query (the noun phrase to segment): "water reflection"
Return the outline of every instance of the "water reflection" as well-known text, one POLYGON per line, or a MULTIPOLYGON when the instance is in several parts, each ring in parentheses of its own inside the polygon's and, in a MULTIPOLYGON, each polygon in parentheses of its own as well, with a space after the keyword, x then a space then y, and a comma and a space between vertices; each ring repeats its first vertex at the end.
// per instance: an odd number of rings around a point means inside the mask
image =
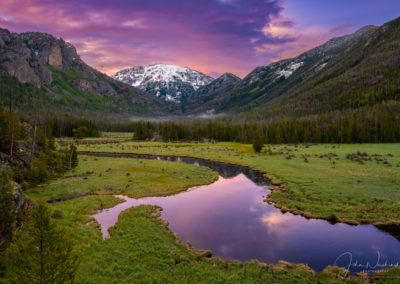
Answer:
MULTIPOLYGON (((213 255, 228 259, 237 259, 243 261, 255 259, 268 263, 274 263, 279 260, 304 263, 316 270, 321 270, 328 265, 333 265, 338 257, 343 253, 351 252, 353 261, 376 263, 378 251, 382 260, 386 260, 390 263, 400 260, 400 243, 395 238, 371 225, 353 226, 342 224, 333 225, 325 221, 313 219, 309 220, 303 217, 288 213, 284 214, 279 210, 263 201, 265 196, 269 193, 268 184, 258 173, 245 168, 198 160, 186 160, 182 157, 180 161, 195 163, 208 166, 220 173, 219 179, 212 184, 193 188, 185 192, 166 197, 152 197, 137 199, 122 197, 127 201, 109 210, 105 210, 94 216, 101 225, 104 238, 108 236, 108 228, 116 223, 120 212, 133 206, 143 205, 160 205, 163 209, 161 218, 169 220, 170 227, 184 242, 189 240, 194 247, 213 250, 213 255)), ((342 257, 337 264, 347 266, 348 259, 342 257)), ((364 269, 351 267, 351 271, 359 271, 364 269)))

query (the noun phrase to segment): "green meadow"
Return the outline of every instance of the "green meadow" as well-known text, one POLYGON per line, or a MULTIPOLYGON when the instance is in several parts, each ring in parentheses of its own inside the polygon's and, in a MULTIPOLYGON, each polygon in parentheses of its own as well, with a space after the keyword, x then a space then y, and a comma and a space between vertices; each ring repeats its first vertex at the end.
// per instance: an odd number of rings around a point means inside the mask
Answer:
POLYGON ((310 217, 321 218, 351 223, 394 224, 400 223, 400 144, 350 144, 266 145, 262 153, 258 154, 254 153, 251 145, 232 143, 179 143, 135 142, 125 142, 98 144, 83 144, 78 147, 78 151, 97 152, 154 154, 196 157, 247 166, 263 171, 275 185, 267 200, 284 210, 310 217))

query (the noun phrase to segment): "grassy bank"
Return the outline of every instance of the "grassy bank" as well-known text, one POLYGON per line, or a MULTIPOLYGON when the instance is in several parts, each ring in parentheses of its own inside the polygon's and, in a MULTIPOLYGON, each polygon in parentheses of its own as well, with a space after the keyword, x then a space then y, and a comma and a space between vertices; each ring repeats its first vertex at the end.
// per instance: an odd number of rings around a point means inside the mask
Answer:
POLYGON ((76 169, 69 173, 62 179, 50 181, 48 184, 44 184, 28 191, 28 196, 34 199, 41 197, 48 199, 66 199, 86 193, 106 194, 121 194, 136 198, 147 196, 162 195, 170 195, 194 186, 212 182, 217 178, 217 174, 204 167, 193 167, 185 165, 181 163, 171 163, 164 161, 157 161, 122 158, 115 159, 115 158, 80 156, 79 165, 76 169))
POLYGON ((337 282, 330 273, 322 273, 316 274, 304 265, 283 265, 275 267, 271 265, 266 266, 255 262, 244 265, 238 262, 228 262, 217 259, 200 258, 197 252, 180 243, 169 230, 165 227, 159 219, 153 218, 156 207, 146 206, 141 206, 121 213, 118 224, 111 230, 111 238, 95 244, 86 252, 85 257, 78 272, 77 283, 134 283, 139 282, 174 283, 238 283, 249 282, 253 283, 280 282, 286 283, 323 281, 329 283, 337 282))
POLYGON ((65 177, 29 191, 27 195, 33 199, 41 197, 49 198, 72 196, 80 193, 95 192, 99 194, 79 197, 53 204, 54 216, 65 227, 75 243, 75 248, 82 257, 77 274, 77 283, 118 283, 151 282, 168 283, 172 282, 185 283, 201 282, 216 283, 261 283, 272 282, 287 283, 312 282, 339 283, 334 273, 328 269, 323 273, 316 273, 304 265, 280 262, 276 265, 264 265, 255 261, 245 264, 239 262, 200 257, 200 252, 181 242, 159 218, 159 208, 152 206, 141 206, 127 210, 120 215, 117 225, 111 229, 110 238, 105 240, 101 238, 99 226, 90 216, 99 209, 111 207, 122 201, 110 194, 120 193, 135 197, 171 194, 195 185, 208 183, 215 179, 215 173, 208 169, 179 163, 121 158, 89 157, 81 156, 79 166, 65 177), (111 185, 114 190, 108 190, 111 185))
POLYGON ((276 184, 281 184, 285 187, 276 186, 268 198, 283 209, 310 217, 315 217, 352 223, 369 223, 378 224, 383 223, 400 224, 400 144, 351 144, 333 145, 329 144, 311 145, 268 145, 264 153, 254 154, 251 145, 246 145, 234 143, 169 143, 147 142, 120 142, 103 144, 99 143, 82 145, 77 148, 81 151, 114 152, 190 156, 226 162, 249 166, 266 172, 272 181, 276 184))

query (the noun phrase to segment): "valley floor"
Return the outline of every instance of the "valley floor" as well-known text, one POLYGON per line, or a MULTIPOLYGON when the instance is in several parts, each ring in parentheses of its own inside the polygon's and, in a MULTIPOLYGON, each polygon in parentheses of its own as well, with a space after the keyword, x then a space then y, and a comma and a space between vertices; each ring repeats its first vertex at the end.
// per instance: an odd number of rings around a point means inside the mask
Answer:
POLYGON ((400 144, 347 144, 335 145, 331 144, 301 145, 266 145, 262 154, 254 154, 251 145, 232 143, 176 143, 136 142, 104 143, 107 139, 94 141, 90 144, 80 144, 77 150, 88 152, 129 153, 186 156, 213 160, 247 166, 265 172, 271 181, 276 185, 268 200, 273 201, 279 208, 309 217, 327 219, 356 224, 362 223, 381 224, 400 224, 400 144))
MULTIPOLYGON (((214 283, 258 282, 291 283, 307 283, 316 282, 331 283, 342 282, 335 268, 329 267, 322 273, 316 273, 304 265, 281 262, 275 265, 264 265, 255 261, 245 264, 239 262, 199 257, 199 252, 186 244, 182 244, 159 217, 156 206, 141 206, 130 209, 122 213, 116 226, 111 229, 110 238, 103 241, 98 224, 89 216, 100 209, 111 207, 122 201, 112 195, 123 194, 135 198, 158 195, 169 195, 197 185, 211 183, 218 175, 209 169, 175 162, 122 158, 114 158, 80 155, 79 166, 64 177, 32 189, 26 194, 33 199, 43 197, 48 200, 65 200, 52 204, 59 222, 67 227, 82 257, 76 280, 80 283, 176 282, 183 283, 203 282, 214 283)), ((110 135, 99 139, 85 139, 80 142, 79 151, 92 152, 131 153, 189 156, 249 166, 265 172, 275 184, 283 184, 270 194, 270 199, 283 209, 305 215, 357 223, 361 222, 398 224, 400 217, 400 150, 399 144, 371 145, 269 145, 264 153, 254 155, 251 145, 231 143, 165 143, 128 141, 129 135, 110 135)), ((351 282, 359 282, 354 279, 346 279, 351 282)))
POLYGON ((66 227, 71 237, 75 242, 75 248, 82 257, 76 279, 76 283, 131 283, 135 282, 182 283, 204 282, 211 283, 240 283, 247 282, 254 283, 279 282, 290 283, 323 281, 327 283, 340 283, 335 277, 341 270, 329 268, 323 273, 316 273, 305 265, 282 262, 275 265, 265 265, 255 261, 244 264, 236 261, 226 261, 216 258, 208 258, 200 257, 201 252, 180 241, 159 218, 157 206, 138 206, 123 212, 119 217, 117 225, 110 230, 110 238, 103 241, 99 226, 90 216, 100 209, 109 208, 123 201, 113 195, 122 194, 137 198, 147 196, 172 194, 196 185, 209 183, 216 179, 216 173, 207 168, 174 162, 143 160, 139 159, 80 156, 80 165, 65 177, 40 186, 29 191, 27 195, 32 199, 43 198, 50 200, 60 199, 65 201, 53 202, 54 215, 62 225, 66 227), (92 193, 83 197, 78 194, 92 193))

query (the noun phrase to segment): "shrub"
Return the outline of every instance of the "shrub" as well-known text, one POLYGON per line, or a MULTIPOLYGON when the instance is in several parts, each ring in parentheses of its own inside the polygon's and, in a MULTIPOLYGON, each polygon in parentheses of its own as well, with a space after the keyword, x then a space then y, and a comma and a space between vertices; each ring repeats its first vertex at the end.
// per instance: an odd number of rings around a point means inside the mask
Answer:
POLYGON ((253 148, 254 152, 259 153, 262 151, 263 147, 264 146, 263 141, 261 136, 257 136, 254 141, 253 144, 253 148))

